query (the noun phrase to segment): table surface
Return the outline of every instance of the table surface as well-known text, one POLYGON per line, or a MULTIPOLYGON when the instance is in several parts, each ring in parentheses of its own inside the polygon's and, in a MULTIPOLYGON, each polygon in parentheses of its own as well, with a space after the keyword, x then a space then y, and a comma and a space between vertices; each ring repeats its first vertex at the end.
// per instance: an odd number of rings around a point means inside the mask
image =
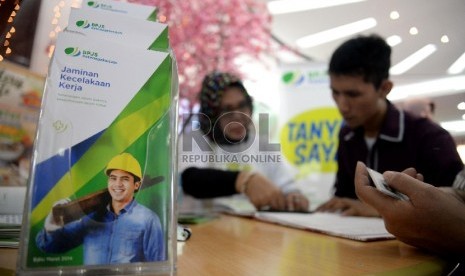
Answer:
MULTIPOLYGON (((355 241, 334 237, 299 229, 295 229, 251 219, 227 215, 221 215, 220 217, 204 223, 190 226, 192 230, 192 237, 186 242, 178 243, 177 275, 271 275, 410 275, 441 275, 450 269, 451 264, 440 258, 395 240, 366 242, 355 241)), ((0 249, 0 275, 14 275, 14 271, 17 254, 17 249, 0 249)))

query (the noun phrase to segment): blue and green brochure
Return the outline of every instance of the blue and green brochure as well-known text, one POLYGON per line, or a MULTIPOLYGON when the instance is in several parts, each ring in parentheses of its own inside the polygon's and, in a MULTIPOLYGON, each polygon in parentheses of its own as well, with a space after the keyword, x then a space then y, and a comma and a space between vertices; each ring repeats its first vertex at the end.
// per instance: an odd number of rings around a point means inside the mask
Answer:
POLYGON ((130 274, 136 272, 149 272, 154 274, 173 271, 176 257, 176 244, 174 206, 176 163, 175 153, 176 105, 177 93, 175 61, 170 51, 152 51, 140 45, 132 46, 114 43, 110 40, 89 38, 79 34, 64 32, 58 35, 55 51, 49 67, 34 148, 31 175, 29 179, 18 267, 18 275, 50 275, 82 272, 110 274, 130 274), (128 195, 131 199, 129 204, 124 203, 128 195))

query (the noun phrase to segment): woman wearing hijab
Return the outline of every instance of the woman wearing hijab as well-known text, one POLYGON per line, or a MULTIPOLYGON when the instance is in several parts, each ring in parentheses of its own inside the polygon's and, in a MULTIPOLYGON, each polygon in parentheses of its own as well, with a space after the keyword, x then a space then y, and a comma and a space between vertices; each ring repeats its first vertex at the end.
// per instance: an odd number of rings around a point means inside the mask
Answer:
POLYGON ((187 130, 179 141, 181 148, 179 161, 183 191, 187 194, 197 198, 211 198, 234 195, 240 193, 244 194, 257 209, 264 209, 296 211, 307 211, 309 207, 309 200, 294 187, 293 178, 281 157, 279 149, 263 151, 263 140, 255 133, 259 126, 254 126, 251 118, 253 110, 253 101, 239 78, 229 73, 213 72, 204 78, 200 94, 200 111, 197 115, 197 120, 192 120, 191 130, 187 130))

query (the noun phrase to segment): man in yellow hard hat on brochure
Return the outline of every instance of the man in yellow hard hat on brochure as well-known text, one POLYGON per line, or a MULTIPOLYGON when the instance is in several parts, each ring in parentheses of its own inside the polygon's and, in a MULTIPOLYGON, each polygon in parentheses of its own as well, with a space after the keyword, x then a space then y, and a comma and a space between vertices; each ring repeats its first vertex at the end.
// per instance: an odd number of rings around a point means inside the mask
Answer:
MULTIPOLYGON (((36 238, 36 244, 43 251, 49 253, 62 253, 83 244, 83 264, 101 264, 161 261, 166 259, 164 236, 159 217, 151 210, 135 201, 134 194, 140 189, 142 178, 142 171, 139 163, 130 153, 122 153, 112 158, 105 169, 108 180, 107 187, 112 199, 105 207, 91 213, 82 218, 63 225, 53 217, 52 212, 46 218, 43 229, 39 232, 36 238)), ((66 204, 70 200, 64 199, 54 204, 66 204)))

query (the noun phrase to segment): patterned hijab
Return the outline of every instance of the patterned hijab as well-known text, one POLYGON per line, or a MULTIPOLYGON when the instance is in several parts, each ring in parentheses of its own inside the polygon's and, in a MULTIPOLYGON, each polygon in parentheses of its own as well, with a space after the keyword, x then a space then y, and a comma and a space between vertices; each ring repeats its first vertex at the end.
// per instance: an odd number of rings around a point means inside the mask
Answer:
POLYGON ((252 110, 252 99, 243 85, 241 80, 236 76, 229 73, 217 72, 217 71, 206 75, 202 83, 201 90, 199 94, 200 100, 200 112, 207 116, 201 115, 199 118, 201 130, 212 140, 222 144, 227 143, 222 132, 219 128, 219 124, 215 124, 222 111, 220 107, 221 100, 224 93, 228 88, 234 87, 238 88, 242 91, 251 110, 252 110), (211 128, 214 124, 217 127, 214 132, 211 128), (215 133, 215 137, 213 138, 213 133, 215 133))

